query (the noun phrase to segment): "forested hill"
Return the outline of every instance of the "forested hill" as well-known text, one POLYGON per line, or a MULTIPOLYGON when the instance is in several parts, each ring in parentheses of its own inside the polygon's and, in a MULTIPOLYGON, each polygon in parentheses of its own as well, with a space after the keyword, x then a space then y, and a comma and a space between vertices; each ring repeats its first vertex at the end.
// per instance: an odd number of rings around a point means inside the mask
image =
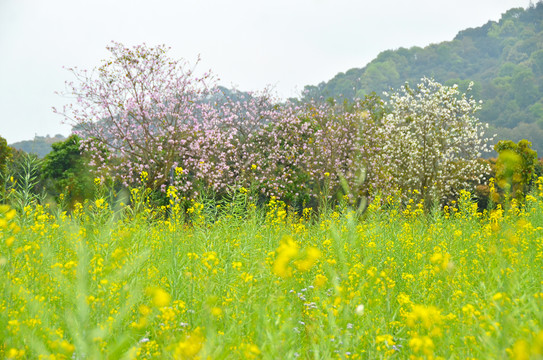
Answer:
POLYGON ((16 149, 21 150, 28 153, 32 153, 37 155, 41 158, 45 157, 52 149, 52 144, 58 142, 66 140, 65 136, 58 134, 52 137, 49 135, 45 136, 37 136, 32 140, 27 140, 14 143, 9 145, 16 149))
POLYGON ((490 124, 499 137, 515 140, 526 137, 533 142, 540 155, 543 155, 543 0, 535 4, 526 9, 514 8, 503 14, 499 22, 491 21, 480 27, 467 29, 459 32, 453 40, 427 46, 384 51, 363 68, 353 68, 344 73, 340 73, 328 82, 323 82, 316 86, 305 86, 305 98, 324 98, 349 99, 360 98, 372 92, 379 94, 392 88, 398 88, 407 81, 414 86, 423 76, 432 77, 438 81, 450 85, 456 83, 464 90, 471 80, 475 83, 472 94, 475 98, 483 100, 483 107, 478 115, 481 120, 490 124))

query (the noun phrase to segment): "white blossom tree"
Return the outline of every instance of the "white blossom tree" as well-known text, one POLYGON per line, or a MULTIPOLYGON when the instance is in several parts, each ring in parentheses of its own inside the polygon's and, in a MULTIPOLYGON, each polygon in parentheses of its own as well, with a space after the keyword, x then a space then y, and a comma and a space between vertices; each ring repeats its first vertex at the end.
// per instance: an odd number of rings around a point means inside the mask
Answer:
POLYGON ((481 106, 474 99, 459 91, 457 86, 448 87, 425 77, 415 90, 406 85, 390 95, 385 105, 389 107, 390 112, 383 120, 382 132, 386 140, 383 150, 389 160, 384 166, 396 188, 405 194, 410 193, 424 200, 427 206, 436 201, 442 201, 450 196, 455 196, 458 191, 481 181, 482 177, 488 170, 488 165, 480 160, 483 152, 488 152, 487 141, 484 137, 484 126, 474 114, 481 106))

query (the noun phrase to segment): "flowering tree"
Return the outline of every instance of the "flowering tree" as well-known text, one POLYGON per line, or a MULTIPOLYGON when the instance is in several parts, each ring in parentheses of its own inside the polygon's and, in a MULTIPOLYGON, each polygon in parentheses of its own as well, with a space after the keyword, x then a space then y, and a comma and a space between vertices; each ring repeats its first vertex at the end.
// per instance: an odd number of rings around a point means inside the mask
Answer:
POLYGON ((366 174, 370 173, 372 178, 376 178, 374 172, 373 162, 379 155, 377 144, 380 140, 380 135, 377 131, 373 117, 366 109, 364 103, 357 103, 350 112, 343 108, 327 104, 308 103, 295 109, 296 117, 295 121, 275 130, 283 139, 291 139, 290 143, 299 144, 298 165, 300 171, 298 177, 305 180, 299 187, 309 186, 311 197, 332 196, 339 192, 354 198, 366 196, 369 189, 366 174), (291 130, 289 126, 295 129, 291 130))
POLYGON ((481 107, 476 101, 459 92, 457 86, 448 87, 424 77, 415 90, 403 85, 399 91, 392 93, 386 106, 390 106, 390 112, 383 120, 382 133, 386 140, 383 150, 391 159, 384 165, 390 175, 389 179, 399 190, 417 193, 429 205, 434 201, 442 201, 448 196, 455 195, 457 191, 468 186, 472 182, 478 182, 488 170, 488 165, 478 160, 484 152, 489 151, 486 144, 487 139, 483 139, 483 126, 474 114, 481 107))
POLYGON ((85 70, 71 69, 78 81, 66 83, 70 93, 75 96, 76 102, 65 106, 62 112, 76 127, 83 139, 83 146, 91 156, 91 164, 101 170, 112 172, 128 185, 137 182, 142 171, 148 172, 149 186, 156 189, 166 183, 171 169, 179 166, 178 159, 185 154, 181 152, 190 148, 186 145, 194 141, 200 118, 209 110, 200 100, 209 93, 209 81, 213 79, 209 73, 197 78, 185 62, 173 60, 166 56, 167 48, 160 46, 152 48, 144 46, 126 47, 119 43, 113 43, 107 48, 111 54, 111 58, 107 60, 98 68, 91 72, 85 70))
POLYGON ((224 192, 228 187, 234 185, 248 187, 254 182, 265 188, 264 179, 268 178, 273 171, 274 166, 270 161, 270 140, 269 131, 276 124, 280 123, 285 116, 284 109, 274 104, 274 99, 265 92, 261 94, 245 94, 236 99, 226 94, 216 94, 215 100, 211 101, 197 128, 194 132, 195 138, 188 148, 180 158, 181 165, 187 169, 188 176, 175 183, 181 190, 190 193, 197 189, 189 184, 197 182, 199 186, 211 189, 218 193, 224 192))

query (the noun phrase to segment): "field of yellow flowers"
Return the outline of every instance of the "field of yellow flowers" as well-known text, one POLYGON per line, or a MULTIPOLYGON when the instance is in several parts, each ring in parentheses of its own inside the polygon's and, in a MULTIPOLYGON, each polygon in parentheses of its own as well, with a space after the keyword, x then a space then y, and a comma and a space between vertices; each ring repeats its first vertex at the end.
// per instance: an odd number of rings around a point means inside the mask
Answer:
POLYGON ((338 207, 317 216, 308 208, 299 216, 292 215, 280 201, 274 199, 262 209, 250 204, 244 207, 193 202, 186 210, 171 202, 169 217, 157 217, 144 203, 140 212, 120 207, 102 198, 78 207, 70 214, 40 206, 27 207, 19 213, 5 205, 0 208, 0 358, 13 359, 349 359, 543 359, 543 191, 540 180, 539 190, 520 204, 515 203, 481 214, 466 192, 456 205, 426 215, 416 202, 401 207, 395 199, 375 199, 361 218, 346 208, 338 207))

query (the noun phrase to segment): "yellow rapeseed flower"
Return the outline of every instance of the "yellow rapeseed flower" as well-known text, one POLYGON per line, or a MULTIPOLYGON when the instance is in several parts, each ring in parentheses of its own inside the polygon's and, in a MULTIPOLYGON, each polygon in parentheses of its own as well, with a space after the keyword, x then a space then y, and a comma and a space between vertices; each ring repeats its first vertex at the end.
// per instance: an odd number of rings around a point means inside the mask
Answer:
POLYGON ((16 215, 16 210, 14 209, 10 209, 12 210, 7 211, 4 216, 6 217, 4 218, 8 221, 12 220, 16 215))
POLYGON ((256 359, 261 353, 261 352, 257 345, 253 344, 242 344, 241 348, 244 350, 243 353, 245 359, 256 359))
POLYGON ((12 245, 15 240, 15 237, 11 236, 9 237, 5 240, 5 243, 8 248, 9 247, 12 245))
POLYGON ((409 344, 410 348, 412 349, 414 353, 422 353, 428 357, 432 357, 434 350, 435 346, 431 338, 427 336, 420 336, 416 335, 410 339, 409 344))
POLYGON ((418 324, 422 325, 425 329, 430 329, 435 326, 441 324, 442 320, 442 316, 440 310, 433 306, 414 305, 412 310, 407 316, 406 322, 409 327, 414 328, 418 324))
POLYGON ((281 241, 280 246, 276 249, 277 256, 273 265, 272 268, 273 273, 283 278, 286 278, 292 276, 292 269, 289 265, 289 262, 298 255, 299 251, 299 247, 297 243, 289 236, 285 236, 281 241))
POLYGON ((313 267, 313 266, 319 258, 320 258, 321 254, 320 250, 314 247, 311 247, 306 250, 306 254, 305 258, 297 261, 295 263, 296 268, 300 271, 307 271, 313 267))
POLYGON ((321 274, 317 274, 315 278, 315 282, 314 282, 316 287, 321 287, 327 282, 328 278, 325 276, 321 274))
POLYGON ((222 309, 218 307, 213 307, 211 310, 211 314, 215 317, 221 317, 223 313, 222 309))
POLYGON ((156 287, 157 288, 151 288, 147 289, 146 293, 152 297, 152 304, 156 307, 161 307, 168 306, 171 300, 171 297, 167 292, 160 288, 156 287))
POLYGON ((18 350, 14 348, 10 348, 6 353, 7 360, 8 359, 16 359, 23 358, 25 354, 25 351, 23 350, 18 350))
POLYGON ((204 338, 201 332, 200 328, 196 328, 196 329, 187 335, 183 340, 176 344, 173 355, 173 358, 177 360, 188 359, 192 359, 196 357, 201 350, 204 342, 204 338))
POLYGON ((144 171, 142 171, 140 175, 141 182, 144 183, 148 180, 148 172, 144 171))
POLYGON ((442 251, 438 250, 430 257, 430 262, 435 265, 434 269, 436 272, 441 270, 445 270, 451 267, 452 263, 451 265, 450 258, 451 258, 450 254, 441 252, 442 251))
POLYGON ((64 353, 71 354, 75 351, 75 346, 69 343, 68 341, 64 340, 60 342, 60 348, 64 353))
POLYGON ((105 200, 102 198, 95 200, 95 206, 100 209, 101 208, 104 206, 105 200))
POLYGON ((530 360, 531 356, 530 347, 527 341, 523 339, 519 339, 521 340, 516 341, 511 350, 509 351, 508 352, 512 360, 530 360))

